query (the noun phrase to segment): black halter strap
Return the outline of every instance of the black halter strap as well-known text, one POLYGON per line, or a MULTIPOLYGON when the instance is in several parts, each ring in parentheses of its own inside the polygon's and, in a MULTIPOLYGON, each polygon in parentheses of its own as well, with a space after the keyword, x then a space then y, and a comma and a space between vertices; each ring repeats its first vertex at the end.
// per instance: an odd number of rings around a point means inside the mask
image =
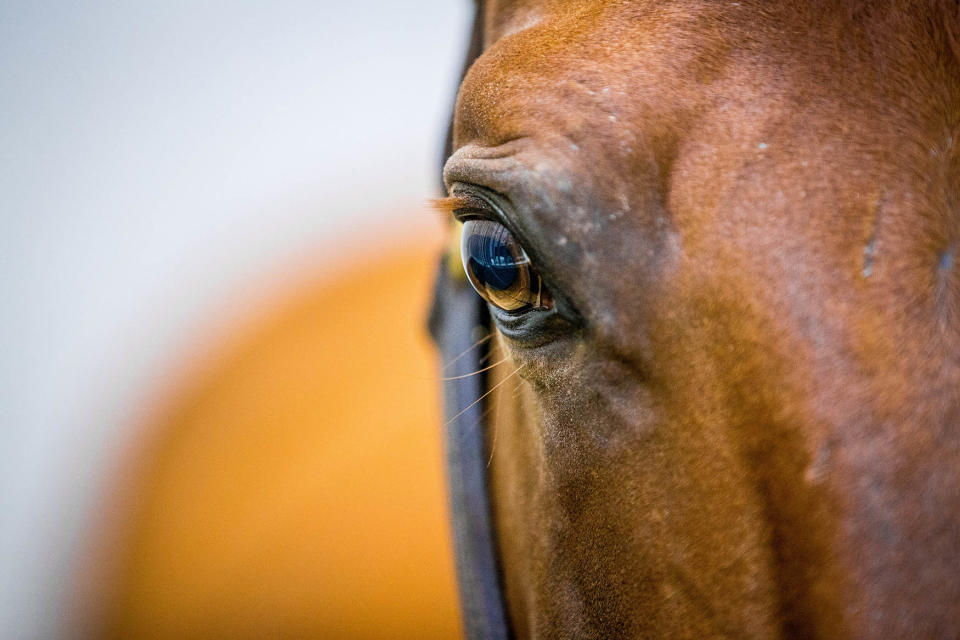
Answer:
POLYGON ((450 363, 442 374, 453 379, 444 383, 446 458, 459 592, 466 636, 470 640, 510 638, 501 585, 487 486, 487 453, 484 424, 485 401, 477 401, 486 391, 485 377, 481 374, 471 375, 482 368, 480 361, 486 349, 475 344, 489 331, 487 311, 480 298, 468 283, 458 282, 450 275, 442 259, 437 279, 430 328, 445 363, 450 363))
MULTIPOLYGON (((480 399, 486 392, 486 376, 479 372, 486 346, 476 344, 490 332, 489 317, 485 304, 468 283, 452 277, 445 258, 440 261, 430 319, 430 330, 445 366, 442 374, 449 379, 444 384, 446 458, 459 592, 466 636, 470 640, 505 640, 511 637, 502 589, 488 493, 487 471, 488 455, 485 440, 484 418, 486 402, 480 399)), ((470 45, 463 73, 481 53, 483 45, 483 0, 478 0, 470 45)), ((443 160, 452 152, 452 120, 443 160)))

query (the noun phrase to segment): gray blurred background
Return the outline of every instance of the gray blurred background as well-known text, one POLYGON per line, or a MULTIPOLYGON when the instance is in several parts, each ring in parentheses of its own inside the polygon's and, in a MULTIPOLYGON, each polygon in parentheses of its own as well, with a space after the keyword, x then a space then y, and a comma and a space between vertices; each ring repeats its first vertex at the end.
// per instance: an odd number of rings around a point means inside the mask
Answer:
POLYGON ((293 260, 336 261, 352 237, 416 233, 418 222, 404 216, 436 192, 439 150, 470 17, 468 3, 450 0, 407 2, 167 2, 4 2, 0 7, 0 348, 0 628, 3 638, 48 638, 60 635, 59 618, 75 559, 110 466, 129 436, 126 432, 149 392, 224 305, 238 299, 244 284, 293 260))

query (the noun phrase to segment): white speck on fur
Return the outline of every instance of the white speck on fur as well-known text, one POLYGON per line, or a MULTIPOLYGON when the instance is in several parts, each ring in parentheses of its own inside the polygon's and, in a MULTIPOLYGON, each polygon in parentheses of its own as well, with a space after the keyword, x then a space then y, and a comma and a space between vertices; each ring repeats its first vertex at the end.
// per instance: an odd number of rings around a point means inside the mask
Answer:
POLYGON ((767 148, 768 147, 767 143, 763 142, 760 142, 757 146, 758 149, 763 150, 767 148))

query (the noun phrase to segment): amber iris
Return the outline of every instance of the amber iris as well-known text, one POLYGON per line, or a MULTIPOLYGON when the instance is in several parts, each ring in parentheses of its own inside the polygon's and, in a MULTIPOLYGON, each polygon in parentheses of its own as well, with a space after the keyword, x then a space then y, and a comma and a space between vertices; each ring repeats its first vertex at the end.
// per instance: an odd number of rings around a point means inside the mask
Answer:
POLYGON ((542 285, 541 279, 534 269, 526 253, 507 228, 493 220, 475 219, 464 222, 461 244, 461 256, 468 279, 477 292, 489 303, 505 311, 516 313, 534 309, 549 308, 549 302, 542 285))

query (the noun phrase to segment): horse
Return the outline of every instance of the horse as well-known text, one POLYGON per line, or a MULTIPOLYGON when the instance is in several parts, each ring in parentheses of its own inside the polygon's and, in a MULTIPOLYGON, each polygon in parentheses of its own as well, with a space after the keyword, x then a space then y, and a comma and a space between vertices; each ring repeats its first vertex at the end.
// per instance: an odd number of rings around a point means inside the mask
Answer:
POLYGON ((478 3, 473 45, 455 106, 441 208, 452 216, 461 241, 441 270, 432 328, 442 346, 458 334, 463 351, 445 350, 445 360, 473 363, 446 391, 449 437, 462 456, 451 463, 460 581, 469 636, 540 638, 960 638, 960 275, 956 266, 960 227, 960 19, 956 2, 725 0, 489 0, 478 3), (483 450, 464 455, 465 438, 476 424, 483 450), (482 474, 481 484, 463 485, 462 470, 482 474), (473 383, 471 398, 456 391, 462 379, 473 383), (466 310, 477 299, 485 317, 466 310))

